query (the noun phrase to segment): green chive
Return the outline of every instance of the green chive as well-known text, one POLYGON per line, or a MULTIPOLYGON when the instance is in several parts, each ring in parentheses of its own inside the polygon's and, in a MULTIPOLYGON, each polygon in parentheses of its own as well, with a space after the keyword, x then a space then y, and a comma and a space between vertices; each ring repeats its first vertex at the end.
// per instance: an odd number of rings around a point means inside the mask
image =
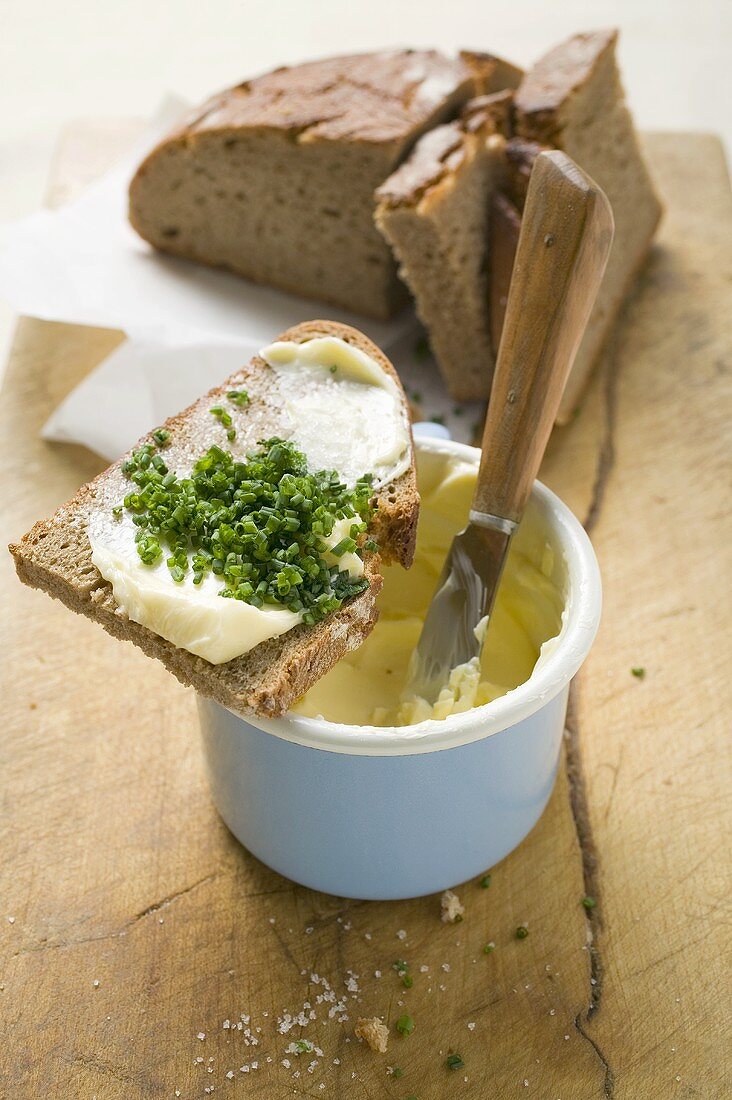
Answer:
POLYGON ((239 391, 233 390, 227 393, 227 399, 234 404, 241 407, 249 403, 249 397, 247 392, 243 390, 239 391))
POLYGON ((434 415, 429 418, 431 422, 444 426, 445 424, 445 417, 439 413, 434 415))
POLYGON ((296 1053, 305 1053, 309 1052, 313 1050, 313 1045, 310 1041, 301 1039, 300 1040, 296 1040, 294 1044, 296 1048, 296 1053))
POLYGON ((337 364, 336 366, 335 364, 330 366, 329 371, 330 369, 330 373, 335 374, 337 371, 337 364))
POLYGON ((372 538, 367 538, 364 544, 364 549, 371 552, 377 552, 379 548, 376 540, 372 538))
POLYGON ((400 1079, 405 1076, 405 1071, 400 1067, 393 1067, 391 1072, 391 1076, 397 1079, 400 1079))
POLYGON ((167 443, 170 437, 170 433, 167 429, 159 428, 154 430, 152 434, 155 441, 161 447, 167 443))
POLYGON ((428 357, 430 351, 429 342, 425 335, 421 335, 415 342, 413 346, 413 353, 416 359, 422 360, 428 357))
POLYGON ((397 960, 392 964, 392 968, 398 972, 396 973, 402 974, 406 973, 409 969, 408 964, 405 960, 397 960))
POLYGON ((236 430, 233 428, 229 428, 227 431, 227 438, 231 443, 236 437, 236 430))
POLYGON ((528 937, 529 931, 527 927, 523 925, 517 927, 515 935, 517 939, 522 940, 528 937))
POLYGON ((413 987, 413 978, 411 974, 405 974, 402 980, 404 987, 409 989, 413 987))
POLYGON ((117 520, 121 519, 123 510, 123 505, 119 505, 112 508, 112 513, 113 517, 117 520))
POLYGON ((484 945, 482 950, 484 954, 488 954, 492 953, 495 949, 495 944, 492 940, 484 945))
POLYGON ((401 1035, 405 1036, 409 1035, 413 1032, 415 1025, 413 1017, 406 1014, 398 1018, 395 1024, 395 1028, 401 1035))
POLYGON ((597 905, 596 901, 593 897, 585 896, 582 900, 582 904, 587 911, 594 909, 597 905))
POLYGON ((480 883, 480 888, 486 889, 490 887, 491 883, 491 874, 486 874, 481 878, 480 883))
POLYGON ((631 670, 631 674, 635 677, 641 680, 645 678, 646 673, 646 669, 643 667, 632 667, 631 670))
POLYGON ((228 428, 232 426, 232 419, 229 413, 221 406, 212 406, 209 411, 221 423, 223 427, 228 428))
POLYGON ((445 1062, 446 1067, 451 1070, 458 1070, 464 1068, 465 1064, 463 1060, 458 1053, 448 1055, 448 1056, 445 1062))

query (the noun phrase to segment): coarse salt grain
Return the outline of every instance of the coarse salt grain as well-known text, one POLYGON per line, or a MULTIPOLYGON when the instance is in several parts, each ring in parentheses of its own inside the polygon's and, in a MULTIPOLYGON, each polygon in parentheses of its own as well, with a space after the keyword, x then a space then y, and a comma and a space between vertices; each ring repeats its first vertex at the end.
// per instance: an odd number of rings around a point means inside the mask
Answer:
POLYGON ((401 929, 397 931, 396 936, 399 940, 405 940, 407 935, 406 931, 402 929, 401 929))
POLYGON ((202 1041, 205 1040, 206 1034, 200 1031, 197 1035, 198 1040, 202 1041))
POLYGON ((7 917, 8 923, 13 924, 15 923, 15 917, 13 916, 9 916, 7 917))
POLYGON ((468 1030, 472 1031, 474 1030, 476 1025, 475 1022, 470 1022, 467 1024, 468 1030))

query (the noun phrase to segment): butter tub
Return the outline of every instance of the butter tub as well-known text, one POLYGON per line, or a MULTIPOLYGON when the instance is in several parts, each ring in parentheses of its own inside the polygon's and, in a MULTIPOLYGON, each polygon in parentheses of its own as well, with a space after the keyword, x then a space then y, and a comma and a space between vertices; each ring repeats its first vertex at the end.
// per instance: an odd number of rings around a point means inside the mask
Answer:
MULTIPOLYGON (((524 839, 544 811, 556 778, 570 682, 586 658, 598 628, 601 606, 601 583, 596 557, 583 527, 557 496, 537 481, 518 537, 540 539, 551 547, 555 579, 564 600, 561 632, 547 647, 529 680, 499 699, 464 713, 399 728, 348 725, 292 714, 273 720, 244 718, 201 696, 198 705, 209 780, 215 805, 232 834, 258 859, 292 880, 319 891, 359 899, 400 899, 438 892, 476 876, 500 861, 524 839)), ((479 462, 479 450, 449 440, 416 435, 419 463, 479 462)))

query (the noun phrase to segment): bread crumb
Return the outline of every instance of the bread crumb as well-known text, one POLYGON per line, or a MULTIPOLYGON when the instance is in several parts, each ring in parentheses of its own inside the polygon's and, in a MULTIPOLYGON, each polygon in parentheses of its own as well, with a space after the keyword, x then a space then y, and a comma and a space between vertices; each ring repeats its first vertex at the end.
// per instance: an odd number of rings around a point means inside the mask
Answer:
POLYGON ((452 890, 447 890, 442 894, 441 901, 441 920, 445 923, 454 923, 462 919, 465 909, 458 897, 452 890))
POLYGON ((386 1053, 389 1034, 387 1026, 377 1017, 372 1018, 359 1018, 354 1029, 354 1033, 357 1038, 365 1040, 371 1049, 381 1053, 386 1053))

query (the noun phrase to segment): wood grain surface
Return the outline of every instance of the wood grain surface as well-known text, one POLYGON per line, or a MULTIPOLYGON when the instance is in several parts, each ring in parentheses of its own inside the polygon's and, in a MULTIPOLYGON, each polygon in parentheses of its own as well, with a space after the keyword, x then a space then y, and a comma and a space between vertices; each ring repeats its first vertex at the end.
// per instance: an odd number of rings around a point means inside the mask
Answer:
MULTIPOLYGON (((667 212, 657 246, 575 422, 553 434, 541 475, 588 524, 604 572, 605 614, 598 641, 574 688, 563 769, 546 813, 525 843, 493 871, 489 888, 470 882, 458 890, 467 912, 459 926, 440 923, 438 897, 399 903, 354 903, 297 888, 250 857, 230 836, 212 807, 204 776, 193 697, 152 661, 15 580, 8 555, 2 557, 2 859, 0 867, 0 1096, 36 1098, 289 1097, 564 1100, 730 1096, 728 943, 730 799, 729 737, 730 531, 728 520, 730 431, 730 196, 721 148, 712 137, 667 135, 647 140, 667 212), (416 1021, 408 1039, 392 1032, 387 1055, 376 1055, 352 1037, 356 1017, 385 1013, 391 1025, 405 1011, 416 1021), (406 990, 391 964, 406 958, 415 980, 406 990), (288 1044, 310 1039, 323 1054, 287 1054, 288 1044), (463 1056, 463 1070, 444 1067, 450 1052, 463 1056), (598 900, 590 913, 580 903, 586 893, 598 900), (288 1026, 303 1009, 311 1021, 288 1026)), ((37 431, 54 406, 122 337, 111 332, 22 319, 18 327, 1 404, 3 539, 16 538, 99 469, 99 460, 81 448, 42 443, 37 431)), ((115 144, 108 129, 84 128, 59 162, 56 177, 63 194, 105 166, 115 144)))

